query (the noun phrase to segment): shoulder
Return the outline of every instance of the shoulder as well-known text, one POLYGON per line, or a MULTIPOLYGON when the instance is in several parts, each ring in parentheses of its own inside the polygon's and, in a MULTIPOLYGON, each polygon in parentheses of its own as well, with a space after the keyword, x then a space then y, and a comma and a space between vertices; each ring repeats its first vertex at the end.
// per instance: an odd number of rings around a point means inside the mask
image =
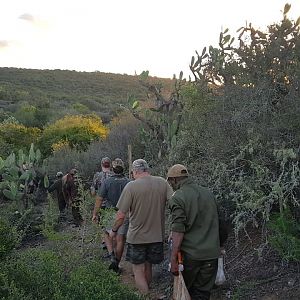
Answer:
POLYGON ((155 176, 151 175, 151 177, 150 175, 151 179, 159 183, 166 185, 168 184, 167 180, 164 178, 159 176, 155 176))

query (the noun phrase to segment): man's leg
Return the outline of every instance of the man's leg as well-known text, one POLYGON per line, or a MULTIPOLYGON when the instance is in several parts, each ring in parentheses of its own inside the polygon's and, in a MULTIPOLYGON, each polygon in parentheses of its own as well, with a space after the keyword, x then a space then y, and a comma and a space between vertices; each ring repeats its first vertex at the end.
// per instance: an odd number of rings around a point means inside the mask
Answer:
POLYGON ((122 234, 117 234, 116 239, 116 257, 118 261, 118 263, 121 259, 123 254, 125 242, 125 236, 122 234))
POLYGON ((207 300, 210 298, 210 292, 213 286, 216 277, 217 269, 217 259, 210 260, 204 261, 194 260, 184 254, 184 268, 183 275, 185 283, 190 294, 192 299, 196 299, 207 300))
POLYGON ((148 285, 148 288, 152 280, 152 264, 148 262, 145 262, 145 277, 147 281, 148 285))
POLYGON ((107 232, 106 230, 104 233, 104 241, 106 245, 109 255, 110 254, 112 253, 113 249, 112 241, 108 233, 107 232))
POLYGON ((146 263, 141 263, 143 264, 133 264, 133 271, 135 279, 136 286, 142 294, 147 294, 149 291, 149 287, 148 282, 146 276, 146 263))

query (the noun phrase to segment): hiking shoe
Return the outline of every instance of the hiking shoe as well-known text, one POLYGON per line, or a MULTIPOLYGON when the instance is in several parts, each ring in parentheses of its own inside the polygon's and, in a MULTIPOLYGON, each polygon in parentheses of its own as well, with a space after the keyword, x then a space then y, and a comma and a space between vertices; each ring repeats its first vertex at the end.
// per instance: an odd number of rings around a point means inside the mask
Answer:
POLYGON ((102 248, 100 249, 107 250, 107 246, 106 246, 105 242, 102 242, 100 247, 102 248))
POLYGON ((106 254, 102 255, 102 258, 105 259, 111 259, 111 254, 107 252, 106 254))
POLYGON ((108 269, 113 271, 119 275, 121 274, 121 270, 116 262, 112 262, 109 266, 109 267, 108 269))

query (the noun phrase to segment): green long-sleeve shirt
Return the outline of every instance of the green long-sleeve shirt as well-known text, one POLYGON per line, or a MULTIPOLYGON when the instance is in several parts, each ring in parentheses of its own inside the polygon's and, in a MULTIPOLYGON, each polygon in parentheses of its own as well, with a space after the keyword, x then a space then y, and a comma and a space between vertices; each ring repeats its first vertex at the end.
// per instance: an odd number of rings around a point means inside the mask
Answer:
POLYGON ((212 193, 207 189, 196 184, 189 178, 188 178, 181 181, 179 189, 174 193, 170 201, 171 219, 171 231, 176 232, 184 233, 183 240, 181 246, 181 251, 182 251, 194 259, 199 260, 206 260, 216 258, 218 257, 220 252, 219 229, 219 225, 217 207, 215 199, 212 193))

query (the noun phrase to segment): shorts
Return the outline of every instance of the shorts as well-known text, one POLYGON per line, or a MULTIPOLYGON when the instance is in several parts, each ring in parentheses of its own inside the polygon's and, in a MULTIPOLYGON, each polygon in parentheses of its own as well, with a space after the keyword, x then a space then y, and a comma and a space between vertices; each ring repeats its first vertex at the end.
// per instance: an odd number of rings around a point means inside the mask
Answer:
POLYGON ((127 247, 126 260, 133 264, 141 264, 147 262, 148 262, 152 264, 158 264, 162 262, 164 258, 163 243, 161 242, 155 242, 157 243, 137 244, 132 244, 128 243, 127 247))

